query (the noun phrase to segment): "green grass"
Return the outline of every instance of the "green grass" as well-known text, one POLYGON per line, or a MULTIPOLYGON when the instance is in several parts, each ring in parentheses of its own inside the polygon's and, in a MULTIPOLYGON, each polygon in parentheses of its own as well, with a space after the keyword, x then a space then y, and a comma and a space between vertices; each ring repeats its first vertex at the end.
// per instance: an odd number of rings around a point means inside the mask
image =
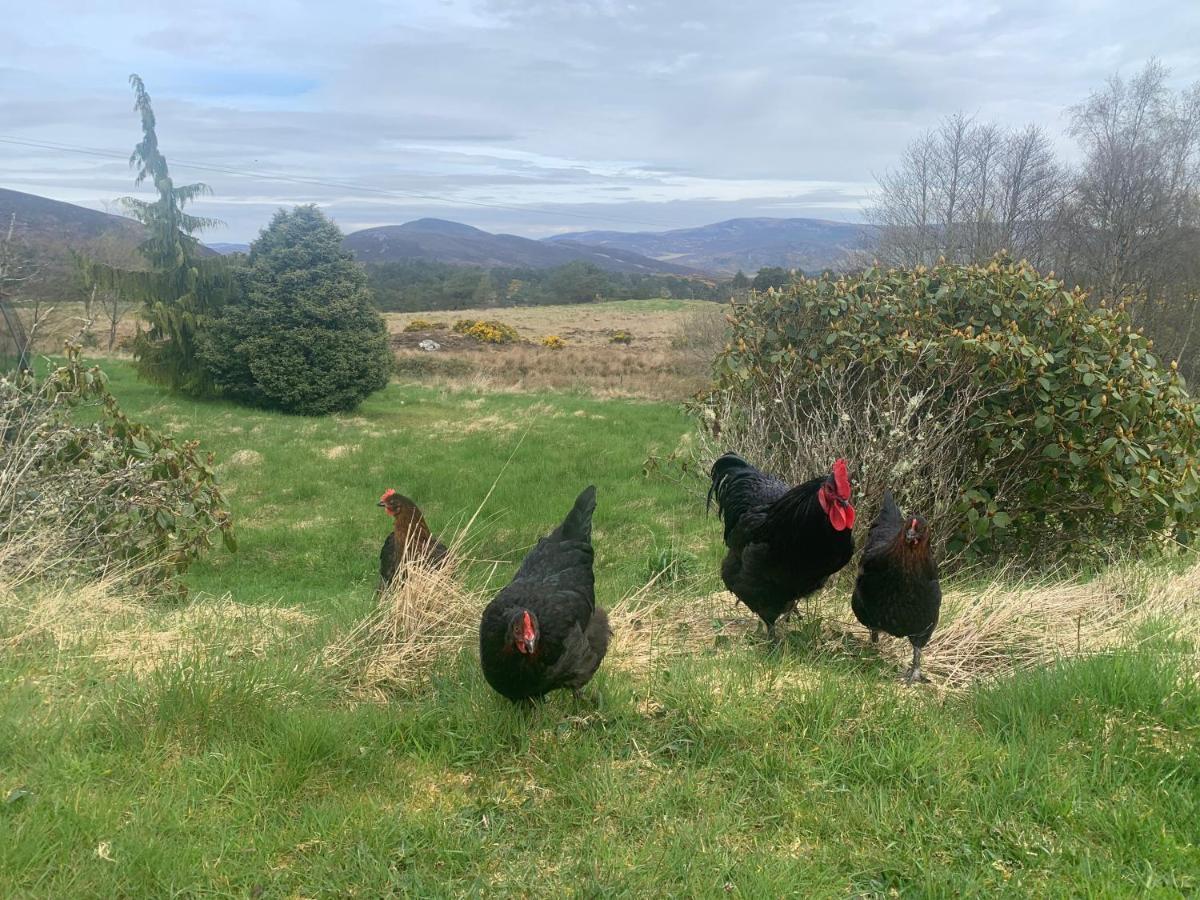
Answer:
POLYGON ((420 504, 433 531, 446 536, 467 523, 495 483, 473 530, 472 552, 482 560, 501 560, 500 577, 511 575, 524 552, 567 513, 579 491, 591 483, 599 485, 596 518, 598 596, 609 602, 644 584, 646 548, 675 541, 707 557, 715 574, 720 534, 703 514, 703 492, 693 494, 665 478, 645 479, 642 468, 648 457, 672 452, 690 429, 679 408, 666 403, 601 401, 584 396, 462 393, 395 384, 369 400, 353 415, 321 419, 301 418, 167 396, 135 379, 129 366, 108 366, 113 390, 133 417, 176 434, 201 438, 222 465, 222 480, 235 515, 239 553, 215 552, 191 570, 187 583, 197 591, 219 594, 232 590, 240 601, 281 600, 319 611, 368 603, 378 578, 378 551, 392 524, 375 502, 389 486, 420 504), (258 456, 251 463, 239 463, 247 451, 258 456))
MULTIPOLYGON (((601 487, 596 520, 599 594, 610 602, 640 583, 650 569, 691 557, 706 572, 715 569, 719 530, 687 487, 640 472, 646 455, 672 450, 689 426, 671 406, 557 396, 447 394, 395 386, 341 421, 295 419, 169 399, 116 367, 113 386, 133 415, 202 437, 223 459, 242 449, 262 454, 261 463, 225 469, 243 547, 237 555, 213 554, 188 577, 194 591, 296 605, 321 618, 298 639, 259 653, 184 653, 147 677, 116 671, 79 648, 57 649, 51 641, 13 644, 0 658, 0 894, 6 897, 227 896, 964 896, 1180 896, 1200 891, 1200 695, 1193 659, 1167 638, 1146 650, 1071 662, 950 697, 901 687, 877 666, 797 639, 778 652, 741 640, 673 661, 648 681, 607 666, 596 679, 606 701, 600 712, 563 695, 531 710, 516 709, 489 692, 470 649, 445 664, 426 693, 385 704, 354 703, 339 690, 320 657, 322 646, 368 608, 386 517, 372 504, 387 485, 417 497, 438 529, 472 512, 511 455, 484 515, 496 517, 480 537, 479 554, 506 559, 501 578, 589 481, 601 487), (463 429, 493 415, 520 428, 463 429), (334 460, 324 452, 340 445, 360 448, 334 460)), ((0 624, 0 649, 14 627, 11 609, 0 624)))

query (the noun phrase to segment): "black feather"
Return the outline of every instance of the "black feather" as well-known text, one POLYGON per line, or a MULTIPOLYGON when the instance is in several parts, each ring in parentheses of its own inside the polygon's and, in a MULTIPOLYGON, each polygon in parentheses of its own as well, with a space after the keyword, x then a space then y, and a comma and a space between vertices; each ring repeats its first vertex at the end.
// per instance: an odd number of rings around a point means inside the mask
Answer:
MULTIPOLYGON (((930 554, 927 532, 919 543, 910 546, 906 540, 908 518, 903 514, 889 491, 885 495, 879 515, 871 527, 852 597, 852 609, 859 622, 870 629, 909 640, 915 648, 923 648, 931 637, 939 619, 941 596, 937 567, 930 554)), ((917 517, 923 532, 925 521, 917 517)))
POLYGON ((584 489, 562 523, 536 545, 525 558, 511 583, 498 593, 483 612, 480 628, 480 657, 485 678, 496 691, 513 700, 537 697, 557 688, 580 688, 591 679, 606 654, 611 633, 605 611, 595 605, 591 522, 596 503, 594 486, 584 489), (519 654, 511 640, 512 623, 526 611, 532 614, 539 632, 535 654, 519 654))
POLYGON ((791 610, 799 599, 820 589, 829 577, 847 564, 853 553, 852 531, 835 531, 817 498, 820 489, 831 477, 821 475, 794 487, 762 472, 737 454, 725 453, 712 465, 709 501, 715 498, 724 523, 724 537, 728 551, 720 569, 725 586, 772 628, 777 619, 791 610))

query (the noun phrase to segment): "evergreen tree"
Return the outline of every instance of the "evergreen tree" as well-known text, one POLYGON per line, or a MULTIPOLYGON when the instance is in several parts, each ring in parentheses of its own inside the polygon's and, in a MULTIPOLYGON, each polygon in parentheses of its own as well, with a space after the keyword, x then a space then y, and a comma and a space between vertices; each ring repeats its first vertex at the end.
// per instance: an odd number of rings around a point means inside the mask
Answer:
POLYGON ((170 175, 166 159, 159 148, 151 99, 138 75, 129 76, 135 95, 135 110, 140 114, 143 136, 130 157, 130 166, 137 169, 136 186, 151 180, 159 197, 152 202, 126 196, 121 202, 126 211, 145 226, 147 238, 138 248, 150 267, 149 271, 134 271, 95 261, 86 262, 83 267, 87 286, 121 293, 140 301, 147 331, 138 330, 134 343, 134 354, 139 374, 153 382, 195 395, 211 394, 212 384, 197 351, 201 332, 235 288, 230 268, 222 258, 201 259, 195 232, 219 224, 217 220, 189 215, 183 210, 187 204, 211 191, 203 184, 176 185, 170 175))
POLYGON ((251 247, 243 297, 227 305, 204 338, 202 355, 217 386, 229 396, 257 406, 310 415, 352 410, 369 394, 386 386, 392 364, 384 321, 372 305, 364 271, 342 247, 343 233, 312 204, 279 211, 251 247))
POLYGON ((772 288, 781 289, 791 281, 791 275, 787 269, 780 267, 764 267, 759 270, 752 282, 753 289, 757 291, 765 291, 772 288))

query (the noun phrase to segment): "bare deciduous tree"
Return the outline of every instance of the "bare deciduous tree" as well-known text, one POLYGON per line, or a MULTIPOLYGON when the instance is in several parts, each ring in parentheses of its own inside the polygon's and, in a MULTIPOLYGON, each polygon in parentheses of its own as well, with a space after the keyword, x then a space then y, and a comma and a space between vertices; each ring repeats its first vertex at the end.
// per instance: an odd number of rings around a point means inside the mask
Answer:
POLYGON ((1129 297, 1134 320, 1159 338, 1166 355, 1180 358, 1188 375, 1198 374, 1189 356, 1197 313, 1197 295, 1200 291, 1200 82, 1178 93, 1168 86, 1169 71, 1153 60, 1129 81, 1113 75, 1104 87, 1070 110, 1072 136, 1079 142, 1084 159, 1063 209, 1064 226, 1061 269, 1072 279, 1091 288, 1102 297, 1129 297))
MULTIPOLYGON (((120 324, 137 304, 126 295, 116 284, 90 284, 89 290, 96 319, 103 321, 107 329, 106 340, 108 351, 112 351, 117 343, 120 324)), ((144 266, 135 246, 115 232, 108 232, 91 241, 87 249, 87 257, 92 261, 112 268, 133 271, 144 266)), ((88 285, 87 269, 85 265, 83 281, 88 285)), ((110 202, 105 202, 106 212, 110 206, 110 202)))
POLYGON ((1063 187, 1063 174, 1052 153, 1048 138, 1034 125, 1012 133, 991 124, 979 124, 959 112, 908 146, 898 166, 879 177, 880 195, 868 218, 877 226, 877 256, 886 263, 902 265, 931 265, 941 257, 958 262, 984 260, 1003 250, 1041 266, 1049 262, 1051 241, 1063 187))
POLYGON ((31 250, 17 236, 16 229, 17 221, 14 213, 0 237, 0 302, 7 302, 10 309, 17 310, 22 320, 26 349, 33 347, 39 335, 50 330, 58 320, 56 306, 48 302, 40 292, 34 292, 31 298, 23 299, 23 289, 39 275, 40 268, 31 250))

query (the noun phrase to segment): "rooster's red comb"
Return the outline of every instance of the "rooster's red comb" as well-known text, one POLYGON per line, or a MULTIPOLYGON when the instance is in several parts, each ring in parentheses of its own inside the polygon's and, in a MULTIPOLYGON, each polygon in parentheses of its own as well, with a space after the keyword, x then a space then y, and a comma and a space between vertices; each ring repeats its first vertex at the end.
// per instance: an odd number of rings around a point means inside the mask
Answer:
POLYGON ((832 469, 836 492, 840 499, 849 500, 851 495, 851 486, 846 463, 844 459, 840 458, 834 462, 832 469))
POLYGON ((380 499, 380 503, 384 502, 391 497, 397 493, 393 488, 388 488, 385 492, 380 499))

